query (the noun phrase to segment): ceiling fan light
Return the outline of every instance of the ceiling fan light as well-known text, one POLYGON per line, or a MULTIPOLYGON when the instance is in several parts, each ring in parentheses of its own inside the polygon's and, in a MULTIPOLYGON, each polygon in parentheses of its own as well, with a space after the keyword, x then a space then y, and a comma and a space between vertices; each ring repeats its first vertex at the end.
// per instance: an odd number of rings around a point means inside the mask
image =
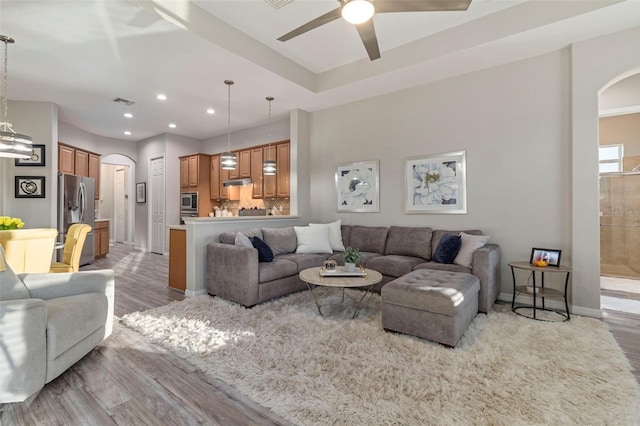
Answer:
POLYGON ((371 19, 375 12, 374 4, 369 0, 352 0, 343 5, 342 12, 342 17, 348 22, 355 25, 363 23, 371 19))

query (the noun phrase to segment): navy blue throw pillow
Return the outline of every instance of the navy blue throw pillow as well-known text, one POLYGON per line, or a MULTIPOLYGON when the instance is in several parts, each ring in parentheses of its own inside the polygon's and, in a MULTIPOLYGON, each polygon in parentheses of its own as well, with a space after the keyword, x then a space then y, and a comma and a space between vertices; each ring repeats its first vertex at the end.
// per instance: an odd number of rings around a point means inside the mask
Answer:
POLYGON ((441 238, 433 256, 433 261, 440 263, 452 264, 460 249, 461 245, 461 236, 454 235, 450 234, 443 234, 441 238))
POLYGON ((259 262, 272 262, 274 257, 272 250, 263 240, 255 236, 251 238, 251 242, 254 248, 258 249, 259 262))

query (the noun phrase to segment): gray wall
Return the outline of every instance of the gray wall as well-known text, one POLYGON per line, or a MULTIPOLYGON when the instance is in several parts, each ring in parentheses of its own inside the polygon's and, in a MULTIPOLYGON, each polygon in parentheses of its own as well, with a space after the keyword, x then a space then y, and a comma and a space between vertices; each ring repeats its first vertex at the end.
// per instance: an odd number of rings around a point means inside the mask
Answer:
MULTIPOLYGON (((269 140, 269 128, 268 124, 237 131, 231 133, 231 141, 230 139, 231 150, 236 150, 248 147, 260 145, 290 139, 290 119, 286 119, 271 123, 271 140, 269 140)), ((203 140, 201 147, 203 153, 213 154, 227 151, 229 145, 227 133, 203 140)))

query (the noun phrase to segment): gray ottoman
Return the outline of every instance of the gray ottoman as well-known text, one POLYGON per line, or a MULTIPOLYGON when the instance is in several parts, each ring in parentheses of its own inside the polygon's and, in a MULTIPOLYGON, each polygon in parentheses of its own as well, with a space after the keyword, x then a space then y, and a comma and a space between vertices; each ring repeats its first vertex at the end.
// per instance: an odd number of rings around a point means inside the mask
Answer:
POLYGON ((382 308, 382 325, 385 330, 391 330, 420 337, 453 347, 464 333, 478 311, 478 293, 480 288, 479 279, 472 274, 436 270, 420 269, 411 272, 384 285, 381 290, 382 308))

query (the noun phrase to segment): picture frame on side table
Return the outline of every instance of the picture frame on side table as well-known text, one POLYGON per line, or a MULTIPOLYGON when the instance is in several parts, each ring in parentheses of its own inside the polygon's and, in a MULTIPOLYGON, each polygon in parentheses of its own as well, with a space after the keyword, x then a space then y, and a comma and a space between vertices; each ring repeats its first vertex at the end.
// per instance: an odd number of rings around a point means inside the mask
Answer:
POLYGON ((15 198, 45 198, 46 194, 45 180, 45 176, 15 176, 15 198))
POLYGON ((466 151, 458 151, 433 155, 426 155, 407 158, 405 162, 405 212, 409 214, 418 213, 467 214, 466 189, 466 151))
POLYGON ((335 180, 337 200, 337 212, 372 212, 376 213, 380 211, 379 194, 379 160, 366 161, 342 164, 337 166, 335 174, 335 180))
POLYGON ((561 250, 554 249, 538 248, 532 248, 531 253, 530 260, 530 264, 537 266, 549 266, 560 267, 561 250))
POLYGON ((139 203, 146 203, 146 182, 139 182, 141 183, 136 183, 136 202, 139 203))
POLYGON ((45 166, 46 164, 45 157, 46 149, 44 144, 32 144, 33 154, 29 159, 15 159, 15 166, 21 167, 26 166, 45 166))

